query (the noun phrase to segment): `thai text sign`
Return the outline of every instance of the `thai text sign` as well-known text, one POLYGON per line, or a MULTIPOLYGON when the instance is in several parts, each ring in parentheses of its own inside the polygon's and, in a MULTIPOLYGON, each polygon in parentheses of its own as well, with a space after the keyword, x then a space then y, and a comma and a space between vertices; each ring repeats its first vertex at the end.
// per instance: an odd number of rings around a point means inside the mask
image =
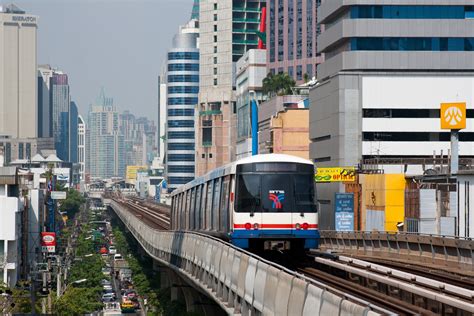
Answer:
POLYGON ((335 227, 336 231, 354 231, 354 193, 336 193, 335 198, 335 227))
POLYGON ((315 181, 318 182, 355 182, 355 177, 356 173, 354 167, 337 167, 335 168, 318 168, 315 177, 315 181))
POLYGON ((441 106, 440 116, 441 122, 441 129, 455 130, 464 129, 466 128, 466 103, 442 103, 441 106))
POLYGON ((51 191, 51 199, 56 200, 65 200, 67 197, 67 193, 64 191, 51 191))
POLYGON ((55 252, 56 242, 56 234, 53 232, 42 232, 41 235, 41 240, 42 252, 54 253, 55 252))

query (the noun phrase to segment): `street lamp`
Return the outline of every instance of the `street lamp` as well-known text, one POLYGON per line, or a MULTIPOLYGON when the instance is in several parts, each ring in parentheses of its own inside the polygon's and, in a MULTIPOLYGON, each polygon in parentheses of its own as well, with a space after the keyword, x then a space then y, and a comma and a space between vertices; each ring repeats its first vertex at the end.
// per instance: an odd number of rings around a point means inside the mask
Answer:
POLYGON ((58 298, 63 295, 64 295, 64 294, 69 286, 72 284, 79 284, 87 281, 87 279, 81 279, 79 280, 78 280, 71 282, 67 284, 63 291, 59 290, 57 292, 57 296, 58 298))

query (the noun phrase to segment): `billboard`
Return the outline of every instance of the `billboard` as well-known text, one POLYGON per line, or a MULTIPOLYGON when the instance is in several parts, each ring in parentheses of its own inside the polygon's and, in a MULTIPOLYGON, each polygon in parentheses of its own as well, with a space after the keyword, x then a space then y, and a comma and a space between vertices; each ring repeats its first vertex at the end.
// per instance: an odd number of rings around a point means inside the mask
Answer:
POLYGON ((442 103, 441 106, 440 116, 441 122, 441 129, 455 130, 466 129, 466 103, 442 103))
POLYGON ((51 191, 51 199, 56 200, 65 200, 67 198, 67 194, 66 191, 51 191))
POLYGON ((42 252, 53 253, 55 252, 56 242, 56 234, 53 232, 41 232, 41 242, 42 252))
POLYGON ((354 193, 335 193, 335 227, 336 231, 354 231, 354 193))
POLYGON ((356 171, 354 167, 344 167, 326 168, 322 167, 317 169, 315 176, 315 181, 318 182, 355 182, 356 175, 356 171))
POLYGON ((136 166, 132 165, 126 167, 126 180, 128 181, 133 180, 135 182, 138 171, 145 170, 149 169, 146 167, 148 166, 136 166))

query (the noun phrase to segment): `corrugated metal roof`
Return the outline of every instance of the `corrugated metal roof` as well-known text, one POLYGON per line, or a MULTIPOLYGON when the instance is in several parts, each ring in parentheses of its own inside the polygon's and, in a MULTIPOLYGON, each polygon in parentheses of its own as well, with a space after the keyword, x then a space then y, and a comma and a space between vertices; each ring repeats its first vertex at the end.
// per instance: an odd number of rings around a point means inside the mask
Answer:
POLYGON ((17 168, 15 167, 0 167, 0 184, 14 185, 17 184, 17 168))

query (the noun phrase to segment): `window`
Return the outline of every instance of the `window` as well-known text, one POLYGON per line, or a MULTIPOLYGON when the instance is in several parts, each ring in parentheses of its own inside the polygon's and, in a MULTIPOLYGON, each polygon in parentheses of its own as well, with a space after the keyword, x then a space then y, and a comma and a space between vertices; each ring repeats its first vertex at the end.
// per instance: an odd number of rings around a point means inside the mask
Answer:
MULTIPOLYGON (((294 58, 294 17, 295 19, 294 12, 294 0, 287 0, 288 2, 288 6, 287 4, 288 10, 288 29, 287 33, 288 41, 288 50, 287 52, 288 56, 288 60, 293 60, 294 58)), ((284 20, 280 18, 279 20, 284 20)))
POLYGON ((217 18, 217 14, 214 14, 214 21, 215 21, 219 20, 217 18))
POLYGON ((218 51, 217 46, 214 46, 214 53, 217 53, 218 51))
POLYGON ((462 19, 469 18, 472 11, 472 6, 466 6, 454 5, 450 6, 430 5, 359 5, 355 6, 352 6, 350 13, 352 19, 462 19))
POLYGON ((213 145, 212 144, 212 120, 203 120, 202 123, 202 144, 204 147, 213 145))
POLYGON ((217 35, 214 35, 214 43, 217 43, 217 35))
POLYGON ((199 64, 190 64, 186 63, 188 64, 168 64, 168 71, 199 71, 199 64))
POLYGON ((199 82, 199 75, 169 75, 168 78, 168 82, 172 83, 175 82, 199 82))
POLYGON ((217 10, 217 3, 214 3, 214 10, 217 10))
POLYGON ((214 68, 214 75, 217 75, 217 68, 214 68))
POLYGON ((214 86, 217 86, 218 85, 217 78, 214 78, 213 82, 214 86))
POLYGON ((168 165, 168 173, 194 173, 195 171, 195 167, 191 165, 191 166, 182 165, 178 166, 172 165, 168 165))
POLYGON ((313 44, 316 40, 313 36, 314 32, 313 31, 313 0, 306 0, 307 4, 306 8, 307 12, 306 16, 307 22, 307 37, 306 42, 307 56, 305 56, 309 58, 313 57, 313 44))
POLYGON ((213 195, 212 197, 213 191, 214 182, 212 180, 208 182, 207 189, 207 197, 206 216, 206 230, 210 230, 212 225, 212 214, 213 212, 212 207, 213 195))
POLYGON ((178 116, 194 116, 194 109, 169 109, 167 112, 169 117, 178 116))
POLYGON ((311 79, 312 79, 313 75, 313 68, 312 64, 307 64, 307 66, 306 73, 308 74, 308 78, 311 79))
POLYGON ((297 65, 297 71, 296 76, 297 74, 297 80, 302 80, 303 78, 302 65, 297 65))
POLYGON ((214 32, 217 32, 217 25, 214 25, 214 32))
MULTIPOLYGON (((363 141, 378 141, 376 142, 384 141, 389 142, 393 141, 400 142, 450 142, 450 132, 363 132, 363 141)), ((470 132, 461 132, 459 135, 459 140, 462 142, 470 142, 474 141, 474 133, 470 132)))
POLYGON ((179 185, 185 184, 189 182, 194 180, 194 178, 192 177, 168 177, 168 180, 170 184, 179 185))
POLYGON ((194 132, 182 131, 184 132, 170 132, 172 131, 168 132, 168 139, 183 139, 181 138, 188 139, 194 139, 195 135, 194 132))
POLYGON ((236 212, 245 212, 249 213, 258 211, 259 206, 261 201, 259 197, 260 195, 260 176, 258 175, 242 174, 238 176, 237 188, 236 207, 236 212))
POLYGON ((294 187, 295 197, 295 211, 303 213, 308 212, 315 212, 316 210, 314 198, 315 198, 314 185, 314 180, 312 175, 294 175, 294 181, 295 189, 294 187))
POLYGON ((168 157, 168 161, 194 161, 194 154, 169 154, 168 157))
POLYGON ((274 62, 275 60, 275 23, 274 23, 276 18, 275 15, 275 1, 270 1, 270 22, 269 33, 270 41, 269 48, 270 62, 274 62))
POLYGON ((175 98, 168 98, 168 105, 194 105, 198 103, 198 98, 186 97, 177 97, 175 98))
POLYGON ((297 35, 296 55, 297 59, 301 59, 302 58, 303 46, 303 25, 302 21, 303 13, 303 6, 302 1, 304 0, 296 0, 297 2, 297 18, 296 37, 297 35))
POLYGON ((211 160, 213 156, 212 153, 209 153, 209 157, 211 160))
POLYGON ((214 64, 217 64, 217 57, 214 57, 213 60, 214 64))
POLYGON ((357 50, 376 51, 474 51, 474 38, 423 38, 401 37, 402 38, 394 37, 384 37, 380 38, 376 37, 366 37, 362 38, 351 38, 351 49, 355 51, 357 50))
POLYGON ((169 52, 168 55, 168 60, 183 60, 187 59, 194 60, 199 60, 199 53, 197 52, 169 52))
POLYGON ((187 127, 194 127, 194 121, 192 120, 169 120, 168 123, 168 127, 170 128, 187 127))
POLYGON ((217 230, 219 226, 218 224, 219 222, 219 214, 221 186, 221 179, 217 178, 214 182, 213 204, 212 221, 212 228, 213 230, 217 230))
POLYGON ((171 94, 181 94, 179 93, 188 94, 195 94, 199 93, 199 86, 169 86, 168 89, 168 93, 171 94))
POLYGON ((195 144, 193 143, 168 143, 168 150, 194 150, 195 148, 195 144))
POLYGON ((19 143, 18 148, 18 159, 24 159, 24 145, 23 143, 19 143))
POLYGON ((289 66, 288 69, 288 74, 292 79, 294 76, 293 66, 289 66))
POLYGON ((293 212, 293 189, 288 175, 282 174, 263 174, 261 181, 261 193, 262 201, 261 206, 263 212, 293 212))

